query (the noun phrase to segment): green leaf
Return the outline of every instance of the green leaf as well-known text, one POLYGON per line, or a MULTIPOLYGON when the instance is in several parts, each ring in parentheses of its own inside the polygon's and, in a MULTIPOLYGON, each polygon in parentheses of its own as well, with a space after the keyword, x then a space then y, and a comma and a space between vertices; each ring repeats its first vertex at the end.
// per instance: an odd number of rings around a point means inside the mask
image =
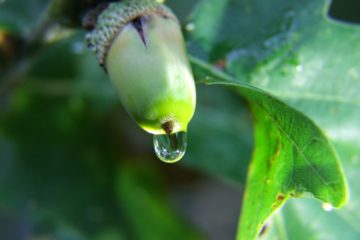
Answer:
MULTIPOLYGON (((65 101, 63 97, 55 98, 40 96, 26 88, 17 90, 11 97, 9 107, 1 113, 0 144, 2 173, 0 185, 0 196, 1 205, 0 212, 7 208, 14 215, 27 215, 25 224, 32 225, 32 230, 28 232, 26 238, 36 237, 40 235, 47 235, 57 239, 88 239, 104 229, 116 225, 118 230, 123 231, 118 221, 122 214, 114 214, 114 207, 112 203, 113 191, 107 187, 112 183, 114 159, 118 160, 122 158, 118 153, 118 146, 113 146, 114 138, 107 135, 103 118, 92 106, 88 108, 85 103, 78 99, 65 101), (71 238, 71 232, 82 237, 71 238), (62 236, 67 234, 67 238, 62 236)), ((17 235, 12 231, 10 239, 17 235)), ((0 238, 6 238, 0 231, 0 238)))
POLYGON ((348 240, 359 239, 360 234, 358 222, 354 216, 356 213, 351 214, 347 213, 341 209, 340 210, 336 209, 331 210, 330 206, 323 204, 323 209, 319 203, 310 199, 304 199, 300 200, 296 199, 291 199, 278 214, 276 214, 267 227, 264 233, 264 238, 260 239, 277 240, 279 239, 284 240, 288 239, 295 240, 310 239, 314 240, 321 239, 328 239, 332 240, 341 239, 348 240))
POLYGON ((255 148, 254 157, 249 168, 246 190, 244 196, 239 229, 238 239, 255 239, 261 228, 270 215, 284 203, 287 198, 296 197, 313 196, 338 208, 347 202, 347 190, 345 178, 336 154, 321 130, 308 118, 299 112, 267 93, 244 83, 238 81, 213 68, 202 61, 193 58, 192 62, 197 81, 203 80, 209 84, 221 84, 235 87, 250 103, 255 119, 255 148))
POLYGON ((115 185, 119 204, 128 217, 128 223, 133 233, 135 239, 149 240, 166 239, 201 239, 199 234, 196 232, 177 216, 166 199, 166 195, 164 189, 160 176, 154 168, 145 165, 141 166, 122 166, 118 172, 115 185))
MULTIPOLYGON (((317 227, 305 224, 315 239, 331 239, 317 236, 319 231, 332 235, 334 239, 357 239, 360 235, 358 228, 355 224, 360 221, 360 189, 358 183, 360 168, 359 164, 360 154, 360 99, 358 93, 360 89, 360 42, 360 27, 356 25, 346 25, 331 21, 324 16, 324 10, 327 6, 328 1, 319 1, 305 6, 303 17, 293 17, 297 20, 298 28, 289 37, 289 46, 287 50, 268 60, 258 62, 248 81, 253 85, 263 88, 285 101, 292 106, 304 113, 320 126, 333 145, 343 164, 348 181, 351 194, 349 204, 342 209, 328 213, 321 211, 318 215, 319 205, 313 203, 302 206, 290 202, 287 208, 296 209, 297 218, 290 217, 285 211, 283 216, 285 223, 297 219, 299 224, 304 224, 309 217, 299 214, 305 211, 312 213, 312 217, 318 216, 324 224, 319 223, 317 227), (287 56, 294 56, 295 64, 288 60, 287 56), (311 14, 305 15, 311 9, 311 14)), ((289 236, 299 234, 296 228, 289 228, 286 223, 282 230, 287 231, 289 236)))
MULTIPOLYGON (((287 236, 310 239, 359 239, 359 232, 354 224, 360 221, 359 208, 360 188, 358 187, 360 150, 360 101, 358 93, 360 89, 360 52, 356 50, 360 48, 360 26, 342 24, 332 21, 325 16, 330 1, 321 0, 317 1, 244 1, 230 1, 222 24, 219 28, 218 38, 210 52, 210 58, 216 61, 220 59, 226 63, 225 70, 242 82, 246 82, 263 89, 279 98, 294 108, 305 114, 319 126, 329 140, 344 165, 351 193, 351 202, 344 208, 327 213, 321 210, 318 204, 314 203, 301 205, 290 202, 285 208, 282 218, 285 224, 274 224, 270 225, 280 234, 275 239, 283 239, 283 232, 287 236), (305 226, 303 231, 291 226, 290 221, 305 226), (317 216, 321 219, 312 225, 309 221, 317 216), (294 209, 293 214, 286 214, 287 208, 294 209), (343 226, 347 234, 342 233, 338 226, 343 226), (326 233, 333 238, 323 237, 326 233)), ((192 34, 192 39, 196 39, 196 30, 192 34)), ((197 27, 197 29, 206 28, 205 24, 197 27)))
MULTIPOLYGON (((360 169, 360 156, 353 153, 359 152, 359 148, 355 146, 351 147, 349 143, 336 143, 335 146, 337 152, 341 153, 340 157, 342 161, 348 180, 350 192, 350 200, 347 205, 340 209, 331 209, 328 205, 323 205, 323 210, 318 202, 310 201, 301 202, 293 200, 287 203, 283 210, 277 214, 268 226, 268 232, 263 239, 278 239, 279 233, 285 237, 280 239, 304 239, 305 236, 308 239, 342 239, 346 240, 359 239, 360 237, 359 225, 360 213, 357 209, 360 209, 360 203, 356 200, 360 198, 360 188, 358 184, 360 169)), ((359 144, 354 142, 353 145, 359 144)))
POLYGON ((201 1, 197 4, 192 13, 190 17, 194 21, 187 25, 187 30, 191 31, 195 30, 196 26, 202 26, 206 25, 207 27, 196 29, 196 33, 194 36, 196 40, 202 42, 204 47, 209 51, 217 38, 217 34, 223 17, 224 11, 229 1, 230 0, 213 0, 211 1, 201 1))
POLYGON ((35 22, 39 20, 39 16, 41 16, 42 12, 46 7, 46 3, 50 0, 35 0, 31 1, 19 0, 13 1, 4 1, 0 2, 0 26, 3 25, 7 26, 15 30, 20 31, 24 31, 24 33, 28 34, 30 29, 35 23, 35 22))

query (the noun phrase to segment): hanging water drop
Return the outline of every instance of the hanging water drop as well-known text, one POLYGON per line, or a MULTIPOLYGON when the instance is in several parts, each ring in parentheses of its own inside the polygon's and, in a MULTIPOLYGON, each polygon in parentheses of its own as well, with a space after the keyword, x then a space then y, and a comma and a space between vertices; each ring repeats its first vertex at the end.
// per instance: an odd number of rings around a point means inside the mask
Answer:
POLYGON ((182 131, 183 132, 179 132, 171 134, 166 134, 154 135, 153 139, 154 149, 156 154, 159 159, 167 163, 173 163, 178 161, 184 156, 186 149, 187 142, 186 139, 187 133, 182 131))

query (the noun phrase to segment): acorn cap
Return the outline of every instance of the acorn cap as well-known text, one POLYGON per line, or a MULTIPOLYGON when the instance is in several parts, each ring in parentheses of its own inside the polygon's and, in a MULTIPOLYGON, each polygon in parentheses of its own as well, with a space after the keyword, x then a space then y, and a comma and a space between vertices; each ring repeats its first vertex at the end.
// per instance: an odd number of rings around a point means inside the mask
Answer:
POLYGON ((164 5, 159 3, 154 0, 125 0, 121 2, 110 3, 104 11, 98 16, 96 27, 86 35, 86 41, 89 49, 91 49, 96 55, 100 65, 105 68, 107 55, 109 49, 114 40, 126 25, 137 18, 143 16, 155 14, 159 14, 167 18, 171 18, 177 21, 176 17, 170 9, 164 5))

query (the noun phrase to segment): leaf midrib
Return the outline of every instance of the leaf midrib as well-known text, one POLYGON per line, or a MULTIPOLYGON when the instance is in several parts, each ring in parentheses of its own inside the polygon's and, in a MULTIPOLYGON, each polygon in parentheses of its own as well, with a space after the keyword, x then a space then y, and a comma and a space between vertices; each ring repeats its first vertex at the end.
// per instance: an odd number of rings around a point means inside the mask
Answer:
MULTIPOLYGON (((223 80, 224 82, 211 81, 211 78, 205 80, 205 84, 219 84, 232 86, 239 87, 243 89, 249 89, 254 91, 258 91, 257 88, 238 81, 238 80, 219 70, 215 69, 212 66, 205 63, 203 61, 193 57, 189 58, 192 62, 205 69, 210 73, 214 75, 213 77, 219 79, 223 80)), ((332 193, 337 193, 334 189, 329 186, 330 183, 325 180, 322 176, 311 163, 310 161, 304 154, 300 147, 283 128, 259 103, 253 102, 257 106, 264 112, 275 125, 284 135, 291 143, 295 147, 297 151, 303 158, 320 180, 322 182, 329 188, 332 193)), ((269 96, 273 98, 270 94, 269 96)), ((296 111, 295 109, 292 110, 296 111)))
MULTIPOLYGON (((301 149, 300 147, 295 141, 285 130, 278 121, 274 118, 259 104, 255 103, 266 115, 276 126, 284 135, 291 143, 296 149, 298 153, 302 156, 306 163, 307 164, 310 166, 313 171, 326 186, 331 189, 331 190, 334 194, 336 191, 329 186, 329 182, 326 181, 318 171, 312 164, 310 160, 309 160, 301 149)), ((312 138, 308 141, 311 142, 312 138)), ((294 159, 291 160, 294 161, 294 159)))

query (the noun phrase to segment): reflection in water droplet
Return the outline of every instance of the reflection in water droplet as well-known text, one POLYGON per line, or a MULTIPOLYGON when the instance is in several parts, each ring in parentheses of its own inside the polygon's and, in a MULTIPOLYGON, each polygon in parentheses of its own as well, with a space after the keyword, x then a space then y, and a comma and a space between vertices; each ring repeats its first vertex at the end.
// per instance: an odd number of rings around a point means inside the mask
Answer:
POLYGON ((167 163, 173 163, 178 161, 184 156, 186 149, 187 142, 186 141, 186 132, 179 132, 172 134, 168 135, 168 134, 155 135, 154 134, 153 141, 155 152, 158 158, 163 161, 167 163))
POLYGON ((329 212, 333 210, 333 206, 331 204, 327 203, 323 203, 322 207, 325 211, 329 212))

